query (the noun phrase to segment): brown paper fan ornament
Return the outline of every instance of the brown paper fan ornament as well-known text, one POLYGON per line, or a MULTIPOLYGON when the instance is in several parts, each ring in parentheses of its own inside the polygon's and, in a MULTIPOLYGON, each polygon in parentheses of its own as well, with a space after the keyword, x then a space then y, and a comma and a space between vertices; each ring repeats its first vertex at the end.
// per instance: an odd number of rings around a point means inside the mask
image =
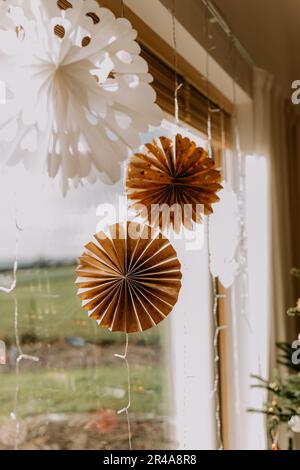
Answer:
POLYGON ((76 271, 78 276, 76 283, 83 308, 89 312, 89 316, 97 320, 99 326, 109 329, 114 332, 121 332, 132 333, 146 330, 160 323, 172 310, 177 301, 181 285, 181 267, 174 249, 168 240, 157 231, 150 227, 133 222, 125 222, 110 226, 108 235, 102 232, 95 235, 95 241, 88 243, 83 254, 79 259, 80 263, 76 271))
POLYGON ((215 168, 215 164, 204 149, 196 146, 194 142, 178 134, 172 139, 162 137, 145 145, 145 153, 136 153, 132 158, 128 167, 126 187, 129 199, 135 202, 130 206, 148 220, 151 225, 157 225, 163 230, 171 225, 177 233, 182 225, 189 229, 193 229, 193 222, 200 223, 202 219, 201 213, 208 214, 213 212, 212 204, 218 202, 219 198, 216 193, 222 189, 220 171, 215 168), (163 215, 163 208, 169 208, 169 214, 167 218, 163 215))

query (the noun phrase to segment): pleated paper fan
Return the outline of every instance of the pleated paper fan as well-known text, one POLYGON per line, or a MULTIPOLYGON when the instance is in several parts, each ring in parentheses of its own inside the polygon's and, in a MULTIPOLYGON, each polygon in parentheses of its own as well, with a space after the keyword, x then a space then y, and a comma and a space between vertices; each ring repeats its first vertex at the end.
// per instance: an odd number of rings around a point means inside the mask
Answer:
POLYGON ((77 269, 78 277, 76 283, 82 303, 83 308, 88 311, 90 317, 96 319, 99 325, 112 331, 132 333, 146 330, 155 326, 169 315, 177 301, 181 285, 181 267, 174 249, 167 238, 149 226, 131 222, 110 225, 108 236, 103 231, 95 235, 95 241, 88 243, 83 254, 79 259, 80 264, 77 269))
POLYGON ((133 149, 140 145, 140 133, 146 132, 150 125, 159 125, 162 117, 161 109, 155 104, 156 95, 150 84, 152 80, 147 64, 140 54, 140 48, 136 41, 137 34, 125 18, 116 18, 110 10, 103 8, 94 0, 28 0, 24 1, 8 0, 1 3, 0 32, 0 60, 1 78, 12 95, 5 106, 0 106, 0 141, 1 159, 11 166, 22 160, 27 169, 46 169, 51 177, 61 176, 66 190, 70 179, 77 181, 97 172, 108 182, 116 182, 119 178, 121 161, 127 157, 129 149, 133 149))
POLYGON ((212 205, 220 200, 216 193, 222 189, 220 182, 221 178, 220 171, 216 169, 214 161, 208 157, 207 152, 188 138, 183 138, 179 133, 172 139, 161 137, 145 145, 145 150, 135 154, 131 159, 128 169, 126 185, 128 197, 132 202, 131 207, 139 212, 141 216, 146 218, 151 225, 158 226, 163 230, 170 224, 178 233, 182 224, 188 229, 193 229, 193 223, 202 223, 202 215, 213 213, 212 205), (168 217, 165 217, 164 209, 172 209, 168 217))

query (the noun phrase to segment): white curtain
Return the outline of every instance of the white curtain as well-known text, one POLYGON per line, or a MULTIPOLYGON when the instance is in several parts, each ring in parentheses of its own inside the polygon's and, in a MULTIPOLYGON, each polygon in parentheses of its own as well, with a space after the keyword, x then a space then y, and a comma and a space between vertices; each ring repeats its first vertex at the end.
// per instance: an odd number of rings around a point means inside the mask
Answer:
POLYGON ((268 219, 269 205, 268 191, 269 189, 268 166, 265 158, 252 155, 244 155, 244 171, 246 176, 244 193, 246 245, 247 255, 247 269, 239 275, 227 296, 229 301, 227 320, 228 368, 228 399, 229 449, 264 449, 266 445, 263 415, 248 413, 249 408, 261 408, 266 396, 261 390, 252 390, 251 385, 255 382, 250 374, 268 375, 269 321, 269 223, 268 219))
POLYGON ((254 101, 254 114, 256 145, 255 151, 257 155, 265 155, 268 160, 270 171, 270 183, 271 227, 272 234, 271 239, 271 359, 271 369, 275 364, 275 357, 274 342, 279 341, 292 340, 295 332, 294 322, 286 317, 286 309, 295 302, 293 287, 290 271, 295 262, 292 232, 293 222, 293 205, 291 197, 293 173, 292 169, 296 156, 290 138, 290 132, 293 118, 289 110, 291 105, 278 87, 273 84, 270 74, 258 68, 255 72, 254 101))
MULTIPOLYGON (((248 260, 247 283, 248 287, 247 302, 243 300, 243 284, 241 278, 237 279, 231 291, 231 313, 228 320, 229 350, 228 354, 231 367, 229 371, 229 421, 230 449, 263 449, 267 448, 265 419, 263 414, 249 414, 246 409, 253 408, 261 409, 266 397, 264 391, 250 388, 256 381, 250 378, 250 374, 257 374, 269 378, 276 363, 275 342, 295 338, 295 324, 286 315, 286 310, 295 300, 293 293, 293 284, 289 273, 293 265, 292 228, 295 217, 292 216, 293 205, 291 196, 293 168, 297 161, 294 154, 291 136, 295 139, 297 132, 290 132, 292 123, 286 98, 275 85, 270 74, 262 69, 254 69, 253 105, 252 114, 248 114, 248 121, 240 123, 247 131, 242 134, 242 150, 244 154, 246 181, 245 201, 248 260), (251 117, 253 121, 252 145, 251 140, 251 117)), ((240 114, 245 121, 245 113, 240 114)))

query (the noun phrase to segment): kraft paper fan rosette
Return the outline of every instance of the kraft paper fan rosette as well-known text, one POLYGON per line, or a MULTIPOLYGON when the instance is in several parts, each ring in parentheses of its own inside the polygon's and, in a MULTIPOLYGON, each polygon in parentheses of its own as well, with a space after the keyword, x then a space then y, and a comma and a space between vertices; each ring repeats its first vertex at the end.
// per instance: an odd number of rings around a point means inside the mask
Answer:
POLYGON ((11 166, 23 161, 26 170, 46 170, 51 178, 60 175, 65 192, 71 180, 77 182, 85 178, 93 180, 99 175, 106 182, 116 182, 120 175, 120 162, 128 156, 128 150, 140 146, 140 134, 148 131, 150 125, 159 125, 162 117, 161 109, 155 104, 156 95, 150 84, 152 77, 148 72, 148 65, 140 54, 140 47, 136 41, 137 33, 126 18, 116 18, 110 10, 100 7, 96 0, 20 0, 8 0, 0 4, 0 60, 1 80, 5 83, 8 98, 5 106, 0 106, 0 140, 1 160, 11 166))
POLYGON ((141 225, 134 222, 125 222, 110 226, 108 235, 102 232, 95 235, 95 240, 87 244, 83 253, 79 260, 77 271, 78 277, 76 283, 83 308, 88 311, 90 317, 96 319, 99 325, 114 332, 121 332, 132 333, 146 330, 155 326, 169 315, 177 301, 181 285, 181 266, 174 249, 168 240, 158 231, 146 225, 141 225))
POLYGON ((220 200, 216 193, 221 190, 221 173, 215 166, 214 162, 203 148, 199 147, 192 141, 178 134, 172 139, 161 137, 145 145, 144 150, 134 155, 129 163, 126 182, 128 198, 132 201, 131 207, 136 210, 152 224, 159 226, 163 231, 170 223, 177 233, 182 225, 189 229, 193 229, 193 223, 201 223, 203 214, 210 214, 214 211, 212 205, 220 200), (163 208, 175 208, 170 213, 169 218, 164 219, 163 208))

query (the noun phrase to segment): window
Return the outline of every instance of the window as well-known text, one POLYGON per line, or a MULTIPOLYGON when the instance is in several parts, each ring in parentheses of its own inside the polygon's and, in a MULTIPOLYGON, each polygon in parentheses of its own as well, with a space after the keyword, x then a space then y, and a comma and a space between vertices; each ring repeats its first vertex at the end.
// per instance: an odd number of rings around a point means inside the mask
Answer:
MULTIPOLYGON (((57 185, 44 176, 29 174, 20 167, 2 169, 1 202, 3 226, 1 234, 1 285, 8 287, 12 281, 11 267, 13 263, 16 235, 15 218, 23 231, 19 235, 17 288, 15 292, 18 308, 17 332, 14 300, 12 296, 1 295, 1 309, 0 330, 7 349, 7 364, 1 367, 1 415, 0 444, 5 448, 90 448, 126 449, 128 445, 126 420, 115 412, 126 405, 126 367, 113 355, 124 350, 124 337, 103 331, 84 315, 76 296, 75 277, 76 258, 101 224, 99 205, 109 203, 117 208, 123 193, 122 181, 111 187, 100 183, 74 189, 63 199, 57 185), (17 376, 15 364, 20 351, 16 347, 16 333, 23 353, 39 358, 38 362, 21 360, 17 376), (19 432, 15 433, 14 414, 19 424, 19 432)), ((196 238, 186 233, 184 239, 173 241, 184 270, 184 282, 181 299, 171 317, 160 326, 148 332, 130 337, 129 357, 131 368, 132 403, 131 422, 135 448, 199 448, 199 433, 204 447, 214 447, 213 401, 209 398, 212 387, 212 361, 211 344, 210 289, 207 246, 203 226, 199 226, 196 238), (200 332, 191 340, 188 332, 192 329, 200 332), (202 402, 208 402, 205 417, 201 406, 202 402)), ((166 121, 159 133, 169 135, 176 130, 166 121)), ((200 146, 205 146, 204 138, 194 130, 190 134, 200 146)), ((199 94, 200 109, 205 113, 205 99, 199 94)), ((169 108, 172 103, 171 87, 166 94, 169 108)), ((204 123, 204 115, 198 112, 198 121, 204 123)), ((152 138, 152 134, 145 136, 145 140, 152 138)), ((157 69, 163 65, 157 60, 157 69)))
MULTIPOLYGON (((90 239, 100 221, 96 216, 99 203, 109 201, 117 205, 118 197, 123 192, 121 184, 111 187, 98 184, 72 190, 64 199, 57 187, 53 186, 47 176, 31 175, 20 168, 6 168, 1 175, 1 200, 2 227, 1 234, 1 285, 9 286, 12 281, 11 269, 15 246, 14 216, 24 231, 19 236, 19 264, 17 288, 15 294, 18 305, 18 335, 23 354, 39 357, 39 362, 21 360, 16 377, 16 360, 19 354, 16 346, 15 309, 13 296, 1 293, 1 309, 0 328, 1 336, 6 344, 7 364, 1 366, 0 409, 0 447, 12 448, 16 445, 21 449, 128 449, 128 438, 126 419, 115 412, 127 405, 127 373, 123 361, 113 356, 117 353, 122 354, 124 349, 124 335, 112 334, 97 327, 95 321, 89 320, 81 309, 80 302, 76 295, 75 280, 76 257, 81 254, 83 247, 90 239), (12 412, 21 426, 16 436, 12 412)), ((164 431, 167 402, 163 398, 165 378, 168 370, 165 365, 163 352, 164 334, 167 325, 130 338, 129 357, 131 368, 132 402, 131 417, 135 448, 158 448, 169 445, 164 431)))
MULTIPOLYGON (((125 336, 100 330, 83 312, 76 294, 75 279, 76 259, 93 234, 109 222, 103 219, 103 203, 121 209, 117 215, 121 220, 124 209, 123 182, 110 186, 99 183, 73 188, 64 199, 57 185, 45 177, 27 173, 20 167, 1 169, 0 209, 2 225, 0 236, 0 286, 9 289, 14 280, 12 269, 18 236, 18 263, 17 288, 11 296, 0 291, 0 362, 6 355, 6 365, 0 365, 0 449, 128 449, 128 430, 125 416, 116 413, 127 404, 127 366, 114 354, 123 354, 125 336), (17 361, 21 353, 37 359, 17 361)), ((130 414, 134 449, 212 449, 217 446, 216 413, 214 390, 214 329, 212 313, 212 297, 206 224, 198 226, 196 233, 182 233, 180 238, 170 235, 182 266, 183 284, 180 299, 170 317, 157 327, 147 332, 130 336, 129 351, 132 399, 130 414)), ((261 394, 251 395, 249 373, 264 373, 267 367, 267 345, 264 341, 268 330, 267 321, 263 321, 258 313, 267 308, 267 239, 269 204, 267 195, 268 169, 263 158, 247 157, 243 171, 231 149, 231 101, 209 82, 207 89, 202 76, 181 57, 178 82, 183 83, 179 93, 180 115, 184 133, 189 135, 201 146, 206 146, 208 105, 218 112, 212 113, 212 139, 214 156, 219 165, 226 154, 226 177, 236 190, 242 170, 246 175, 245 216, 247 236, 249 290, 245 293, 242 275, 225 294, 226 298, 219 302, 220 321, 226 328, 220 335, 221 358, 217 366, 220 372, 221 414, 223 440, 227 448, 253 447, 262 443, 263 439, 259 434, 247 432, 262 425, 261 418, 248 415, 246 408, 263 400, 261 394), (255 294, 260 288, 263 304, 258 305, 255 294)), ((174 90, 173 49, 132 12, 127 11, 131 21, 140 26, 143 55, 149 63, 159 103, 165 112, 165 119, 161 128, 144 136, 145 142, 155 136, 175 134, 176 129, 170 116, 174 114, 174 90)))

